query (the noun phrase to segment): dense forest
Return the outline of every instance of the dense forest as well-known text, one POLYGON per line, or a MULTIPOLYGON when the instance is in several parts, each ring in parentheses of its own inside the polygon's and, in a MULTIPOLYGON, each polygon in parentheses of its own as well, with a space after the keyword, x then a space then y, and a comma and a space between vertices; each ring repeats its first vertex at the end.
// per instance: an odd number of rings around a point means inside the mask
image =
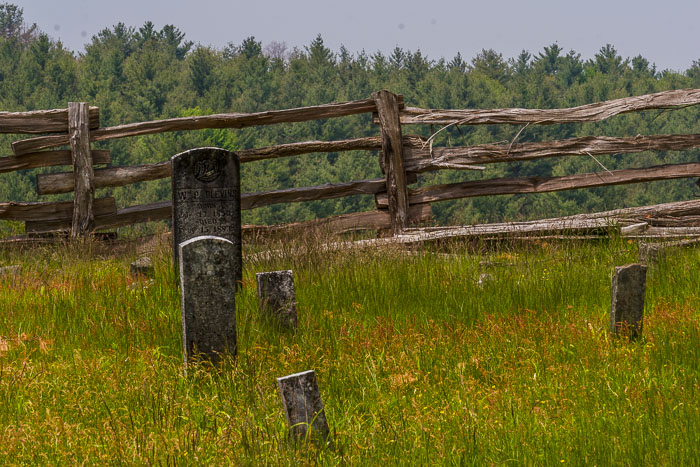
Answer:
MULTIPOLYGON (((672 89, 700 87, 700 61, 693 62, 685 72, 659 70, 643 57, 621 58, 613 45, 604 45, 594 57, 587 59, 554 43, 540 51, 523 51, 515 58, 506 58, 495 50, 483 50, 473 58, 431 59, 420 52, 396 48, 389 54, 328 49, 320 35, 303 48, 290 48, 284 43, 263 44, 251 36, 239 44, 231 43, 221 50, 195 43, 173 24, 158 30, 150 21, 137 28, 120 23, 102 30, 78 53, 69 50, 24 18, 21 7, 0 3, 0 111, 65 108, 68 101, 85 101, 100 107, 102 126, 181 116, 229 112, 251 112, 368 98, 374 90, 386 89, 404 95, 406 105, 433 108, 487 108, 502 107, 559 108, 672 89)), ((533 195, 474 198, 432 205, 437 223, 513 220, 559 215, 693 198, 698 192, 694 179, 533 195)), ((181 151, 199 146, 216 146, 232 150, 314 139, 327 140, 378 135, 369 115, 241 130, 209 130, 130 138, 95 146, 111 149, 113 166, 161 162, 181 151)), ((586 135, 626 136, 697 132, 698 108, 692 107, 677 110, 650 112, 616 117, 604 123, 517 127, 508 125, 451 127, 440 133, 435 145, 459 145, 514 141, 543 141, 586 135)), ((245 164, 242 170, 242 191, 249 192, 380 177, 377 153, 351 152, 311 155, 245 164)), ((422 175, 418 183, 423 185, 472 179, 538 175, 550 176, 696 160, 697 151, 589 157, 564 157, 517 163, 489 165, 483 173, 448 171, 422 175)), ((329 201, 270 206, 243 213, 245 223, 280 223, 374 208, 373 196, 358 196, 329 201)), ((170 198, 169 179, 116 189, 99 189, 98 196, 112 193, 121 207, 170 198)), ((39 201, 33 182, 36 170, 1 175, 0 201, 39 201)), ((14 135, 0 135, 1 154, 9 154, 14 135)), ((427 135, 439 128, 406 127, 403 133, 427 135)), ((68 195, 40 200, 66 199, 68 195)))

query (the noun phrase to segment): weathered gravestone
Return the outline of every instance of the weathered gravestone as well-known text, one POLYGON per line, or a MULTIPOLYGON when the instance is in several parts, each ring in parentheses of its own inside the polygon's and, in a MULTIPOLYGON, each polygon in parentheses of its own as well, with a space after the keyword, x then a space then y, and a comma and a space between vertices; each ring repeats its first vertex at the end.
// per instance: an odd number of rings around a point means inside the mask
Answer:
POLYGON ((293 273, 291 270, 278 271, 258 273, 256 275, 259 306, 262 311, 278 322, 284 327, 293 329, 297 327, 297 320, 296 303, 293 273))
POLYGON ((652 243, 640 242, 638 246, 638 257, 639 263, 649 266, 654 266, 665 260, 666 254, 666 249, 663 245, 652 243))
POLYGON ((640 264, 631 264, 624 266, 616 267, 612 282, 612 300, 610 316, 610 331, 617 334, 625 334, 634 339, 641 335, 645 293, 647 267, 640 264))
POLYGON ((16 276, 20 274, 22 269, 22 265, 10 265, 12 266, 8 266, 0 267, 0 277, 7 276, 16 276))
POLYGON ((329 433, 329 427, 325 415, 324 408, 314 371, 310 370, 283 377, 277 379, 278 387, 283 403, 286 418, 290 427, 290 431, 294 438, 299 437, 312 437, 320 436, 325 440, 329 433))
POLYGON ((237 263, 235 281, 241 281, 242 275, 240 196, 240 164, 238 156, 231 152, 217 148, 199 148, 180 153, 172 157, 172 199, 174 256, 175 264, 178 264, 178 245, 194 237, 210 235, 224 238, 233 243, 233 258, 237 263))
POLYGON ((183 341, 186 363, 196 355, 206 358, 213 362, 219 361, 224 354, 235 355, 237 350, 235 293, 236 287, 236 278, 240 272, 239 265, 235 259, 236 245, 224 238, 211 236, 199 236, 186 241, 179 245, 179 267, 181 290, 183 341))
POLYGON ((155 274, 155 269, 152 262, 151 258, 147 257, 141 257, 130 264, 130 273, 133 275, 141 275, 146 277, 153 278, 155 274))

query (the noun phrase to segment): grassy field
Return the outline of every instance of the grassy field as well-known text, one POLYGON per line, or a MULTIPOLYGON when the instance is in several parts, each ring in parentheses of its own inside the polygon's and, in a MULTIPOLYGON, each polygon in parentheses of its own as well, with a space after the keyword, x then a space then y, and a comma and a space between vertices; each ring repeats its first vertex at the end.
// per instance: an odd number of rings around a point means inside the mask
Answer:
POLYGON ((643 338, 635 342, 611 337, 607 331, 612 267, 636 261, 637 244, 615 238, 594 243, 534 243, 529 246, 489 248, 454 245, 439 251, 408 252, 392 249, 326 253, 312 251, 285 259, 245 260, 244 284, 237 298, 239 356, 214 369, 203 365, 183 371, 179 296, 166 242, 150 244, 157 272, 154 281, 129 276, 128 266, 138 255, 139 244, 109 252, 98 244, 0 251, 0 265, 22 264, 21 274, 0 277, 0 464, 135 464, 139 465, 268 464, 466 464, 691 465, 700 463, 700 318, 698 288, 700 249, 672 251, 665 262, 649 270, 643 338), (329 444, 291 445, 274 378, 309 369, 315 369, 332 431, 329 444), (294 334, 281 332, 258 315, 254 272, 291 268, 295 271, 300 329, 294 334))

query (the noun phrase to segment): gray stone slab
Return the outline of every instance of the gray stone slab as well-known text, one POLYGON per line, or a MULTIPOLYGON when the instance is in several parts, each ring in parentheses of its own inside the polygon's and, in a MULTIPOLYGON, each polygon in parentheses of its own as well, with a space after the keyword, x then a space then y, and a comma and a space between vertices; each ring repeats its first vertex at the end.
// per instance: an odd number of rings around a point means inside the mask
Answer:
POLYGON ((286 418, 289 424, 291 434, 295 437, 306 437, 313 438, 319 436, 325 440, 329 433, 329 427, 325 415, 324 408, 314 371, 310 370, 283 377, 277 379, 278 387, 283 403, 286 418))
POLYGON ((665 260, 666 254, 666 249, 663 245, 652 243, 640 242, 638 246, 638 257, 639 263, 649 266, 653 266, 665 260))
POLYGON ((130 273, 133 275, 142 275, 151 278, 155 277, 155 270, 151 258, 147 257, 141 257, 130 264, 130 273))
POLYGON ((635 338, 641 335, 643 317, 647 266, 639 264, 624 265, 616 268, 612 281, 612 299, 610 317, 610 328, 612 333, 629 335, 630 337, 635 338))
POLYGON ((494 277, 492 274, 486 273, 481 273, 477 281, 477 285, 478 287, 483 289, 487 283, 492 282, 494 281, 494 277))
POLYGON ((289 270, 281 270, 283 271, 264 272, 256 274, 258 298, 261 311, 267 314, 284 327, 295 329, 297 326, 297 319, 296 302, 293 271, 289 270))
POLYGON ((214 362, 219 361, 224 354, 235 355, 237 350, 235 293, 236 287, 235 273, 238 266, 235 259, 236 246, 230 241, 224 238, 211 236, 200 236, 185 241, 179 247, 179 264, 181 291, 183 341, 186 363, 198 355, 214 362))
POLYGON ((210 235, 225 238, 234 243, 234 256, 238 266, 235 271, 236 282, 242 279, 240 177, 240 162, 238 157, 232 152, 217 148, 199 148, 180 153, 172 157, 172 187, 174 260, 177 265, 178 245, 194 237, 210 235))
POLYGON ((0 267, 0 276, 16 276, 20 274, 21 274, 22 266, 20 265, 12 265, 8 266, 0 267))

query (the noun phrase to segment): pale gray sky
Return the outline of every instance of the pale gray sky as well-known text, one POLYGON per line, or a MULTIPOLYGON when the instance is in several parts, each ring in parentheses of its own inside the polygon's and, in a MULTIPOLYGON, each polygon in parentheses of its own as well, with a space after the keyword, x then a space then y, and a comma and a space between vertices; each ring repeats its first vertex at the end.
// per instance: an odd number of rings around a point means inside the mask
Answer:
POLYGON ((22 6, 27 23, 36 22, 40 28, 54 38, 60 38, 68 48, 80 52, 95 33, 119 22, 138 27, 149 19, 159 28, 166 24, 174 24, 196 43, 222 48, 229 42, 238 43, 250 35, 265 44, 272 41, 286 42, 290 48, 306 46, 320 32, 329 48, 336 52, 343 43, 352 53, 360 50, 389 52, 397 46, 414 51, 418 48, 431 59, 452 58, 459 50, 465 59, 470 59, 483 48, 490 48, 502 53, 505 58, 514 57, 523 49, 535 54, 556 41, 566 51, 573 49, 585 59, 591 58, 606 43, 612 43, 623 57, 642 55, 661 70, 668 68, 683 71, 700 58, 699 35, 700 2, 688 0, 576 0, 483 0, 479 1, 313 0, 119 0, 2 0, 22 6))

